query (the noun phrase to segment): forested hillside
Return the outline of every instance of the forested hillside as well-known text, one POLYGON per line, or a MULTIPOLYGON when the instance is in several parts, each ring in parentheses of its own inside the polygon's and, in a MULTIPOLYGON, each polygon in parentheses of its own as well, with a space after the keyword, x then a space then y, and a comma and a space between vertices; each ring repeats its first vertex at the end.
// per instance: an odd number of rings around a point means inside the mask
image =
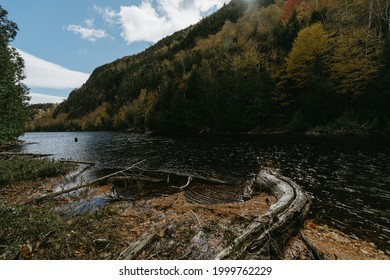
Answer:
POLYGON ((167 37, 138 55, 126 57, 96 69, 88 81, 80 88, 72 92, 68 100, 30 122, 29 130, 149 130, 159 133, 242 132, 303 131, 317 127, 336 130, 340 129, 360 131, 387 131, 390 125, 390 0, 233 0, 218 11, 195 25, 167 37))

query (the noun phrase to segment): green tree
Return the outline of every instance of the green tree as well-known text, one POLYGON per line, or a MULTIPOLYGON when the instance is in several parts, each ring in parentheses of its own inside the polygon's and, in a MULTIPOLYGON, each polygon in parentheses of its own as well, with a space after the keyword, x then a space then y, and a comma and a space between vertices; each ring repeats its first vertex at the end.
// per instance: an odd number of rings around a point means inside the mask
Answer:
POLYGON ((28 96, 28 89, 22 82, 24 75, 23 71, 24 67, 24 63, 17 50, 8 44, 15 39, 18 29, 17 25, 8 19, 8 12, 0 6, 0 143, 14 139, 23 132, 26 120, 28 116, 27 106, 28 96))

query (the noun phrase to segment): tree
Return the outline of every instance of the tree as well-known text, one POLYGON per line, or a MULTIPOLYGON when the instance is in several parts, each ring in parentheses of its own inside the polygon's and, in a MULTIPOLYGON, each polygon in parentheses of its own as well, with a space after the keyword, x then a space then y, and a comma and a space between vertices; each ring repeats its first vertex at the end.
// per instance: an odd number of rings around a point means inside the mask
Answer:
POLYGON ((302 1, 303 0, 286 0, 284 9, 284 13, 283 18, 284 20, 288 20, 292 15, 294 10, 302 1))
POLYGON ((298 87, 304 87, 308 84, 317 65, 328 65, 330 57, 331 45, 330 37, 324 29, 322 24, 316 23, 300 31, 291 51, 287 59, 287 77, 293 80, 298 87))
POLYGON ((24 67, 24 63, 17 50, 8 44, 15 39, 18 29, 17 25, 8 19, 8 12, 0 6, 0 143, 14 139, 22 133, 28 116, 27 103, 28 99, 28 89, 22 82, 24 75, 23 71, 24 67))
POLYGON ((353 100, 360 96, 364 91, 369 83, 377 76, 381 66, 379 59, 380 54, 383 48, 382 44, 378 44, 378 39, 374 33, 366 28, 356 28, 347 32, 343 32, 338 36, 334 53, 332 57, 331 70, 331 74, 332 80, 336 87, 338 93, 344 96, 346 101, 345 108, 347 111, 349 100, 353 100))
POLYGON ((330 80, 330 74, 329 70, 332 51, 332 42, 329 35, 323 28, 322 24, 316 23, 302 30, 295 41, 287 60, 287 77, 295 86, 295 99, 298 105, 296 109, 300 110, 300 114, 302 114, 310 120, 313 125, 326 121, 332 118, 333 114, 332 102, 334 102, 334 93, 330 80))

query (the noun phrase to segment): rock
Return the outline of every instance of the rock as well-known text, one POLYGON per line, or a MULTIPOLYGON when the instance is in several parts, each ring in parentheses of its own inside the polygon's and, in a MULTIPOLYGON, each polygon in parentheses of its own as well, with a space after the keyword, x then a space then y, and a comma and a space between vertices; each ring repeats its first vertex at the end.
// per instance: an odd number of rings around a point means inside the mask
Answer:
POLYGON ((360 250, 364 255, 368 255, 370 253, 364 249, 360 249, 360 250))
POLYGON ((359 240, 360 240, 359 237, 358 237, 352 233, 348 236, 351 237, 352 239, 359 240))

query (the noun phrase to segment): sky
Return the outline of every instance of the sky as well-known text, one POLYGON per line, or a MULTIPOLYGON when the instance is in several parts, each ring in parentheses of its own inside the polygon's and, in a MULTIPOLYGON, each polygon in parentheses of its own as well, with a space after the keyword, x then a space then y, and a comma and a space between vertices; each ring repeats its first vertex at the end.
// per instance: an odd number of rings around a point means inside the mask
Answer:
POLYGON ((31 98, 30 103, 54 103, 64 101, 73 89, 82 86, 95 68, 125 56, 139 53, 159 40, 198 21, 204 17, 214 12, 230 0, 92 0, 0 0, 0 5, 9 13, 8 18, 17 23, 19 30, 18 35, 11 45, 17 49, 25 60, 25 70, 26 78, 24 82, 30 89, 31 98))

